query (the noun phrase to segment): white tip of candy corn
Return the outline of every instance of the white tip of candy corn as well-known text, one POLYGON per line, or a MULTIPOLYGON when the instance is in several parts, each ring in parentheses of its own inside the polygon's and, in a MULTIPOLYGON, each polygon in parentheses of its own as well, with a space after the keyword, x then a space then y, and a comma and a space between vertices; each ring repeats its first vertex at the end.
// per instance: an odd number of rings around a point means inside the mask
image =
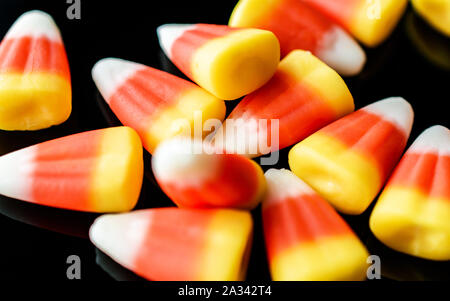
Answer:
POLYGON ((24 148, 26 149, 19 150, 0 157, 0 194, 5 196, 22 200, 30 200, 30 189, 32 186, 32 179, 31 175, 33 171, 33 165, 34 151, 29 148, 24 148))
POLYGON ((332 68, 336 70, 340 74, 346 76, 351 76, 360 73, 366 62, 366 55, 364 51, 360 46, 350 35, 340 28, 336 28, 327 34, 322 42, 322 49, 317 54, 317 56, 332 68))
POLYGON ((26 36, 30 36, 35 37, 45 36, 50 39, 54 41, 62 41, 61 35, 59 29, 50 15, 44 12, 36 10, 34 10, 25 13, 19 17, 11 27, 7 34, 4 38, 18 38, 26 36))
POLYGON ((90 228, 89 235, 91 242, 99 249, 116 261, 126 267, 133 268, 133 263, 145 239, 147 232, 151 225, 150 212, 144 212, 140 211, 136 212, 121 214, 109 214, 98 217, 90 228))
POLYGON ((267 193, 264 202, 263 201, 264 206, 277 202, 282 201, 288 198, 301 196, 302 195, 309 195, 317 193, 299 178, 290 171, 286 169, 270 169, 265 173, 265 177, 267 182, 267 193))
POLYGON ((171 51, 173 43, 180 37, 188 30, 189 30, 196 26, 192 24, 165 24, 157 27, 157 33, 160 45, 162 49, 169 58, 171 57, 171 51))
POLYGON ((160 180, 175 183, 182 185, 187 182, 191 184, 192 181, 198 183, 213 176, 216 171, 216 167, 218 163, 216 156, 207 154, 200 140, 195 141, 185 138, 174 138, 161 143, 157 148, 153 154, 152 161, 152 167, 156 177, 160 180))
POLYGON ((404 98, 400 97, 391 97, 374 103, 367 106, 362 109, 378 116, 381 118, 394 124, 408 136, 409 136, 412 128, 414 117, 414 112, 412 106, 404 98))
POLYGON ((415 141, 410 148, 409 151, 416 152, 430 152, 437 153, 441 155, 445 155, 450 156, 450 130, 444 126, 436 125, 425 130, 415 141))
POLYGON ((145 66, 137 63, 116 58, 106 58, 97 62, 94 66, 92 70, 92 75, 94 82, 106 101, 109 101, 110 96, 130 77, 145 66))

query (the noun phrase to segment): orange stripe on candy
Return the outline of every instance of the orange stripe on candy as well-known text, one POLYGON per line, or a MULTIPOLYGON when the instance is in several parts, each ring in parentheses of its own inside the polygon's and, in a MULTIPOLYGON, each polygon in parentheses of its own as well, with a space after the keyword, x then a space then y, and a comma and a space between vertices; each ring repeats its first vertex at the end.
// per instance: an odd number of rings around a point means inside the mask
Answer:
POLYGON ((52 41, 46 37, 41 37, 37 38, 31 37, 23 37, 19 38, 13 38, 4 40, 0 45, 0 73, 5 72, 30 73, 33 72, 45 72, 54 73, 59 75, 70 81, 70 73, 69 66, 65 50, 64 45, 59 42, 52 41))
POLYGON ((299 0, 304 3, 316 8, 336 23, 348 28, 352 21, 357 11, 363 3, 361 2, 367 0, 334 0, 330 1, 318 0, 299 0))
POLYGON ((268 256, 270 260, 282 252, 299 244, 315 242, 322 238, 329 237, 353 234, 351 229, 329 204, 317 195, 303 195, 298 197, 290 198, 271 204, 263 208, 263 225, 266 242, 268 256))

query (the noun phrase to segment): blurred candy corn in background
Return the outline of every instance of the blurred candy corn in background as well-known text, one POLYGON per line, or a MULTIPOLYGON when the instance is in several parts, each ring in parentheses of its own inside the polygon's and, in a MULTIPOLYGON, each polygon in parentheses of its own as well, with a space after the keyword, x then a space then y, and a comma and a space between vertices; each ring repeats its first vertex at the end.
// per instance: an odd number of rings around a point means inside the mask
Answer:
POLYGON ((282 56, 285 56, 293 50, 300 49, 310 51, 342 75, 355 75, 359 73, 365 64, 366 58, 365 53, 355 40, 345 31, 319 12, 302 1, 296 0, 240 0, 234 10, 229 22, 229 25, 233 27, 251 27, 263 29, 271 31, 277 36, 280 42, 282 56))
MULTIPOLYGON (((190 82, 165 72, 136 63, 114 58, 108 58, 99 61, 92 70, 92 76, 99 90, 112 110, 123 124, 136 130, 140 136, 146 149, 152 153, 159 143, 164 140, 181 134, 193 135, 194 121, 199 113, 199 122, 205 122, 211 119, 223 120, 225 116, 225 102, 215 97, 196 85, 190 82)), ((204 131, 203 136, 209 133, 204 131)))
POLYGON ((248 212, 221 209, 215 210, 200 210, 169 208, 160 208, 137 211, 130 213, 114 215, 105 215, 98 218, 91 227, 90 234, 91 241, 100 249, 120 264, 146 279, 160 281, 237 281, 245 278, 251 246, 253 224, 251 216, 248 212))
POLYGON ((71 83, 69 66, 60 32, 53 20, 48 14, 40 11, 31 11, 22 15, 12 26, 0 44, 0 130, 37 130, 60 124, 68 119, 71 113, 72 106, 71 83))
POLYGON ((93 212, 118 212, 131 210, 137 202, 140 192, 143 176, 143 162, 142 145, 138 136, 132 128, 124 127, 111 128, 81 133, 38 144, 0 157, 0 194, 21 200, 43 205, 65 209, 93 212))
POLYGON ((408 0, 334 0, 330 1, 318 0, 299 0, 306 4, 310 5, 340 25, 367 46, 372 47, 377 46, 385 40, 393 30, 399 21, 407 6, 408 0))
POLYGON ((288 170, 281 170, 271 169, 265 174, 268 185, 268 193, 263 202, 263 221, 266 246, 272 278, 276 281, 312 281, 321 280, 332 281, 363 280, 366 276, 368 252, 351 229, 333 208, 313 190, 288 170))
POLYGON ((430 25, 443 34, 448 37, 450 37, 450 1, 446 0, 410 0, 416 12, 424 18, 430 25))
POLYGON ((388 246, 398 251, 423 258, 435 260, 450 260, 450 130, 442 126, 434 126, 423 132, 415 141, 406 153, 395 170, 373 211, 370 221, 370 226, 375 236, 388 246))
POLYGON ((154 175, 162 189, 178 206, 191 208, 212 207, 220 207, 252 209, 258 205, 265 192, 266 183, 261 167, 251 160, 240 155, 219 153, 208 143, 200 141, 193 141, 189 139, 176 138, 162 143, 156 150, 152 158, 152 164, 154 175))
POLYGON ((280 59, 280 48, 278 40, 272 32, 258 29, 237 29, 222 25, 200 24, 167 24, 159 27, 157 31, 161 47, 169 59, 185 74, 200 86, 219 98, 227 100, 237 99, 257 89, 267 82, 274 74, 280 59))
POLYGON ((300 141, 324 126, 354 110, 353 98, 344 81, 337 73, 309 52, 300 50, 295 50, 282 60, 274 77, 263 87, 247 96, 239 103, 226 120, 221 131, 218 131, 214 138, 216 143, 222 143, 229 152, 244 154, 252 157, 264 154, 284 148, 300 141), (278 129, 273 123, 275 119, 278 123, 278 129), (265 124, 260 121, 267 121, 265 124))
POLYGON ((293 172, 302 179, 340 211, 347 214, 360 214, 365 211, 376 196, 400 158, 406 145, 412 127, 414 114, 411 105, 402 98, 389 98, 371 104, 327 126, 296 145, 289 153, 289 164, 293 172))

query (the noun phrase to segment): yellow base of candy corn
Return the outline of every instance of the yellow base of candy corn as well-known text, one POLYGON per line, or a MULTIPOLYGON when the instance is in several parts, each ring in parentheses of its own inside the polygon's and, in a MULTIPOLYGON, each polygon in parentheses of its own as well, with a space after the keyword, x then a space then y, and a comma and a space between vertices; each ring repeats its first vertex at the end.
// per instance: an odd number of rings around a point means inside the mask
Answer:
POLYGON ((106 129, 102 139, 99 160, 95 169, 90 197, 96 212, 124 212, 129 211, 134 208, 138 200, 140 194, 143 177, 143 151, 140 139, 136 132, 130 128, 126 127, 106 129))
POLYGON ((207 43, 198 49, 193 58, 191 67, 193 74, 193 79, 201 86, 212 94, 221 99, 230 100, 239 98, 254 91, 266 83, 274 74, 278 65, 280 57, 280 46, 278 40, 274 34, 268 31, 256 29, 243 29, 227 35, 224 37, 215 39, 207 43))
POLYGON ((388 246, 398 251, 422 258, 434 260, 450 260, 450 204, 448 200, 430 199, 422 193, 416 190, 400 188, 388 188, 382 194, 372 213, 370 220, 370 227, 375 236, 382 242, 388 246))
POLYGON ((37 130, 60 124, 67 120, 71 112, 71 86, 69 82, 60 76, 48 74, 30 74, 26 75, 8 73, 10 74, 0 74, 0 130, 37 130))
POLYGON ((380 178, 379 173, 375 165, 368 159, 357 153, 351 151, 344 145, 335 139, 322 134, 316 133, 293 147, 289 154, 289 166, 294 173, 308 184, 335 207, 338 211, 348 214, 360 214, 365 211, 377 194, 380 187, 380 178))
POLYGON ((194 136, 194 120, 196 126, 201 126, 201 135, 204 137, 214 131, 214 128, 209 131, 203 131, 203 125, 209 120, 214 119, 223 121, 225 117, 226 109, 224 101, 219 99, 199 88, 200 89, 193 89, 181 95, 174 105, 155 114, 158 118, 152 119, 149 123, 149 129, 144 139, 144 145, 151 154, 161 142, 167 139, 172 138, 178 135, 194 136))
POLYGON ((350 236, 341 236, 343 237, 323 238, 313 243, 302 243, 278 255, 271 263, 271 273, 273 280, 278 281, 357 281, 365 279, 368 266, 367 259, 369 255, 364 247, 357 238, 350 236))
POLYGON ((205 257, 203 260, 203 268, 201 272, 201 276, 199 280, 230 281, 244 281, 246 274, 247 266, 250 254, 252 240, 253 222, 251 216, 248 212, 243 211, 223 210, 215 215, 207 234, 207 242, 205 246, 205 257))
POLYGON ((407 0, 377 0, 375 1, 362 1, 362 6, 358 11, 358 13, 351 26, 351 31, 355 37, 367 46, 372 47, 376 47, 386 39, 393 30, 407 7, 407 0))
POLYGON ((446 0, 411 0, 414 8, 429 24, 442 33, 448 37, 450 37, 450 1, 446 0))

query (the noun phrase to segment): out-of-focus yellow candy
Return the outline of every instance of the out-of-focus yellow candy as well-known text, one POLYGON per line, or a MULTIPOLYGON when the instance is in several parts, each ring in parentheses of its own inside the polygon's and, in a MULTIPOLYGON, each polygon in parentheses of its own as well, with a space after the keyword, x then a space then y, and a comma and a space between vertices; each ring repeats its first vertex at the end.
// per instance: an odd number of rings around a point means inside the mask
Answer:
POLYGON ((413 6, 417 13, 421 15, 429 24, 442 33, 448 37, 450 37, 450 0, 411 0, 413 6))
POLYGON ((227 100, 237 99, 256 90, 267 82, 274 75, 280 59, 280 45, 275 35, 269 31, 258 29, 237 29, 222 25, 200 24, 193 25, 187 24, 167 24, 159 27, 157 31, 161 47, 166 54, 177 67, 200 86, 219 98, 227 100))
POLYGON ((21 16, 13 25, 3 40, 0 45, 0 130, 38 130, 62 123, 71 115, 71 84, 69 67, 62 39, 59 30, 51 17, 44 12, 32 11, 21 16))
POLYGON ((370 220, 370 228, 378 239, 391 248, 411 255, 434 260, 450 260, 450 131, 442 126, 433 126, 421 134, 406 153, 395 170, 388 184, 381 195, 372 213, 370 220))

